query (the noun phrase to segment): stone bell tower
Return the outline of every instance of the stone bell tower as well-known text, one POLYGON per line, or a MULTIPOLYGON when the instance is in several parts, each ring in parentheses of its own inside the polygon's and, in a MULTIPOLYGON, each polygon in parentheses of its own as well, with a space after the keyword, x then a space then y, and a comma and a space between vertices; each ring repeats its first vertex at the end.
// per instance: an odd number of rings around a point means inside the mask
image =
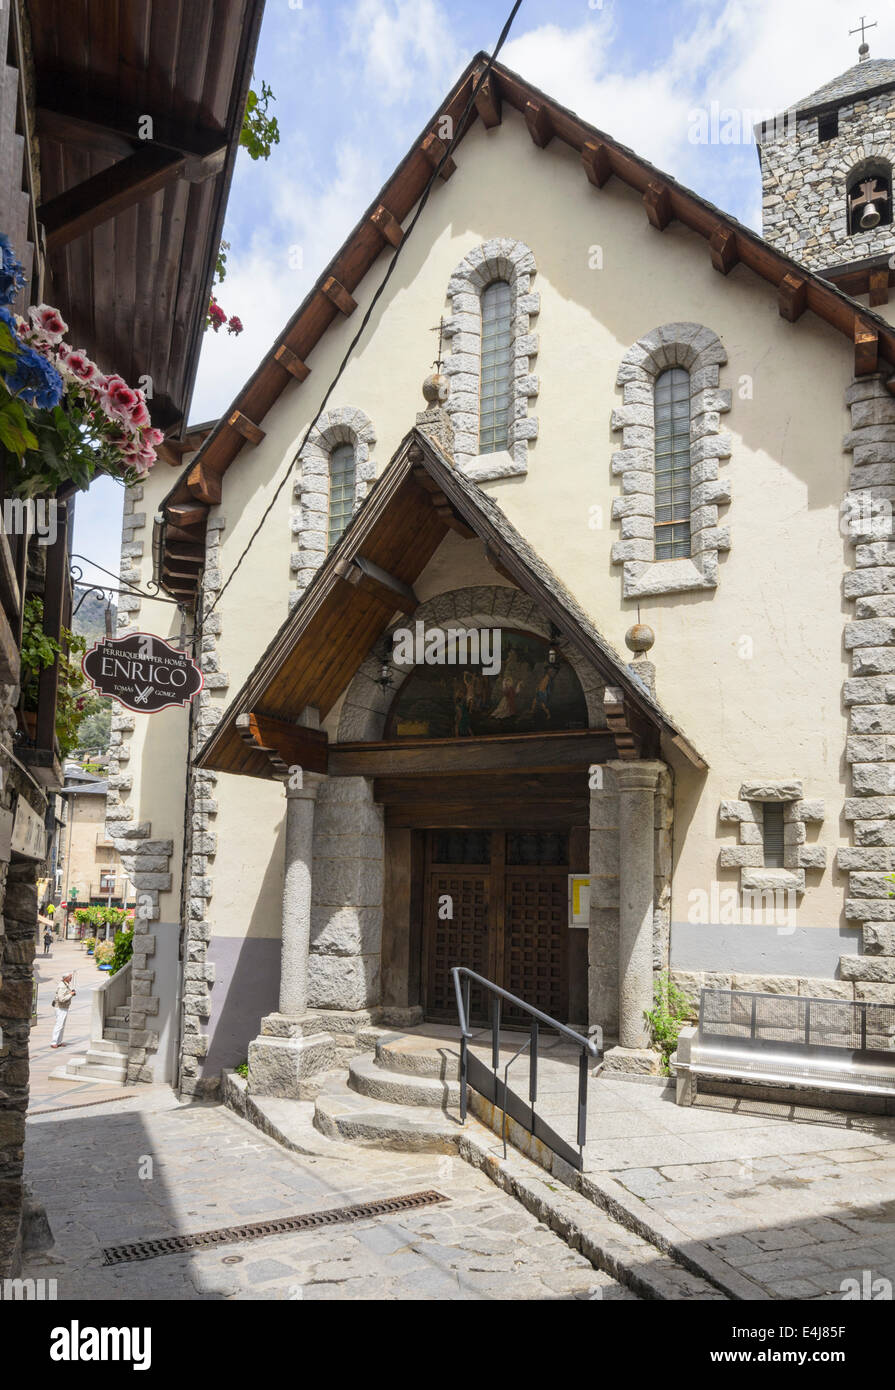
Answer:
POLYGON ((756 127, 763 191, 763 236, 778 249, 853 295, 871 294, 870 305, 888 302, 888 260, 895 252, 895 226, 893 222, 893 167, 895 163, 895 60, 871 59, 867 42, 860 43, 858 63, 780 115, 756 127))

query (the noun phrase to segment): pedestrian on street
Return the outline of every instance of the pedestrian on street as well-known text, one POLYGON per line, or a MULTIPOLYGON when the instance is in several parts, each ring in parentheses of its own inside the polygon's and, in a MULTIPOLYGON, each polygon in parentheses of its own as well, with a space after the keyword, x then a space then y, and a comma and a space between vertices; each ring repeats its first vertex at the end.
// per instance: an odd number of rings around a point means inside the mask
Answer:
POLYGON ((56 1015, 56 1020, 52 1036, 51 1047, 55 1049, 62 1045, 62 1038, 71 1002, 77 992, 72 986, 73 975, 69 973, 63 976, 56 990, 53 1001, 53 1005, 56 1015))
POLYGON ((50 950, 53 940, 53 934, 50 928, 46 927, 44 934, 44 956, 50 956, 50 950))

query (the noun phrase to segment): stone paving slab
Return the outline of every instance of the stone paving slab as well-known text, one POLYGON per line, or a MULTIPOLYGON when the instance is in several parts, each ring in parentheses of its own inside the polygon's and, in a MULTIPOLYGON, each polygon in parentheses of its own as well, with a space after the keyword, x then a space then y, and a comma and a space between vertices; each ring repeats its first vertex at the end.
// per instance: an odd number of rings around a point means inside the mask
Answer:
POLYGON ((332 1143, 324 1155, 298 1155, 283 1148, 220 1105, 179 1103, 145 1092, 143 1106, 122 1112, 111 1105, 29 1122, 26 1149, 27 1175, 37 1199, 45 1204, 57 1245, 47 1254, 27 1260, 24 1276, 57 1279, 59 1298, 112 1299, 450 1300, 511 1299, 612 1301, 636 1296, 593 1265, 481 1172, 455 1155, 397 1153, 332 1143), (102 1247, 366 1201, 432 1188, 449 1197, 446 1204, 341 1227, 268 1237, 256 1241, 109 1267, 101 1265, 102 1247))
MULTIPOLYGON (((598 1205, 693 1269, 701 1271, 738 1298, 842 1299, 845 1279, 885 1279, 895 1288, 895 1119, 852 1112, 835 1112, 809 1106, 705 1095, 692 1107, 677 1107, 672 1086, 592 1075, 588 1089, 588 1135, 582 1176, 564 1174, 598 1205)), ((540 1058, 537 1112, 574 1145, 577 1113, 577 1054, 559 1044, 540 1058)), ((471 1046, 490 1066, 489 1037, 484 1032, 471 1046)), ((513 1089, 527 1095, 527 1068, 523 1067, 513 1089)), ((508 1039, 502 1038, 501 1060, 511 1055, 508 1039)))

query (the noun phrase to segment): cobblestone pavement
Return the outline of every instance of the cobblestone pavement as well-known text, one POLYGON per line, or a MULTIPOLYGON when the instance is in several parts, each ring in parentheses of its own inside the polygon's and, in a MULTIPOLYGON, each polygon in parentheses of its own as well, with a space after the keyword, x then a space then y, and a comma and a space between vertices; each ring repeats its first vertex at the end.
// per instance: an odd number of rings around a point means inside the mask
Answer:
MULTIPOLYGON (((696 1242, 775 1297, 802 1299, 842 1299, 849 1279, 866 1288, 881 1277, 895 1290, 895 1119, 707 1095, 691 1107, 677 1107, 673 1088, 599 1077, 590 1079, 585 1173, 599 1183, 607 1177, 630 1194, 635 1211, 696 1255, 696 1242)), ((540 1060, 538 1112, 568 1138, 575 1134, 577 1091, 576 1056, 563 1060, 557 1047, 540 1060)))
POLYGON ((455 1156, 396 1153, 335 1143, 324 1157, 291 1154, 220 1105, 180 1105, 169 1091, 141 1099, 29 1120, 26 1144, 27 1177, 37 1199, 46 1205, 56 1244, 49 1253, 29 1258, 23 1273, 30 1278, 56 1278, 58 1298, 132 1299, 475 1300, 633 1299, 634 1295, 597 1270, 480 1173, 455 1156), (433 1188, 450 1199, 442 1206, 352 1224, 103 1268, 102 1247, 280 1217, 433 1188))
POLYGON ((93 990, 108 978, 106 973, 99 971, 82 946, 74 942, 57 940, 51 948, 51 955, 47 957, 40 953, 34 959, 34 971, 38 986, 37 1022, 32 1029, 29 1047, 30 1067, 30 1088, 29 1111, 83 1103, 128 1094, 123 1086, 55 1078, 51 1078, 51 1072, 60 1069, 75 1055, 86 1053, 89 1045, 93 990), (75 972, 76 996, 70 1007, 62 1046, 54 1051, 50 1046, 55 1017, 51 1002, 63 973, 75 972))

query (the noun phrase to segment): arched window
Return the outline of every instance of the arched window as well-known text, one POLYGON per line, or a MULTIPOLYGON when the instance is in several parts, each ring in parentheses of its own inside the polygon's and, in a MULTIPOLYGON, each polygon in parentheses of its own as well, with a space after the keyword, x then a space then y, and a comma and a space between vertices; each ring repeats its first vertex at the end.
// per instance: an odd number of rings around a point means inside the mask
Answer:
POLYGON ((355 453, 354 446, 350 444, 341 444, 332 449, 329 462, 328 548, 332 548, 340 538, 353 514, 356 498, 355 485, 355 453))
POLYGON ((690 373, 682 368, 672 368, 662 373, 656 380, 654 400, 655 430, 655 561, 691 556, 690 515, 690 373))
POLYGON ((885 160, 872 159, 863 161, 852 169, 847 182, 848 229, 850 235, 871 231, 876 227, 891 225, 893 220, 891 168, 885 160))
POLYGON ((480 393, 479 453, 484 454, 508 450, 512 386, 511 375, 512 297, 510 283, 498 279, 487 286, 481 296, 482 339, 480 393))

